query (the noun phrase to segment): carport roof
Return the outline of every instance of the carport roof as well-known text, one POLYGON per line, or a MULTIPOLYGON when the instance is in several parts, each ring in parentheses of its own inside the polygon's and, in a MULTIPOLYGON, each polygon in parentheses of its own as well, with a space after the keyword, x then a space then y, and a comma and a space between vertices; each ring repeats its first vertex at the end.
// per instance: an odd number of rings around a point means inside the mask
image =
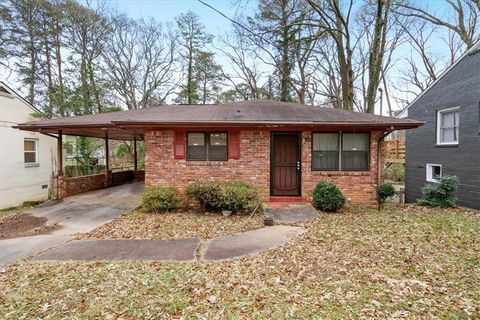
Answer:
POLYGON ((56 133, 60 130, 65 134, 80 135, 98 137, 105 137, 105 132, 108 131, 109 138, 125 140, 142 137, 145 128, 208 126, 220 127, 225 126, 231 127, 240 126, 309 126, 318 128, 325 127, 360 127, 380 130, 389 128, 400 129, 416 128, 424 123, 413 120, 387 117, 364 113, 335 109, 268 100, 251 100, 241 102, 221 104, 199 105, 173 105, 153 107, 144 109, 61 118, 24 123, 17 126, 18 129, 48 133, 56 133))

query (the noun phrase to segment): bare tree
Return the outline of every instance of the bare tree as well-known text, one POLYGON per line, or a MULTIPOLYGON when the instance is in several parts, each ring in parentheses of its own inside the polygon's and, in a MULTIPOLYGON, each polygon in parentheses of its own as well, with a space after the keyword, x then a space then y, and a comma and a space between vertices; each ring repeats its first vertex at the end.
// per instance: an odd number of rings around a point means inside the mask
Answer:
POLYGON ((224 77, 243 98, 243 100, 258 99, 261 97, 260 91, 261 87, 259 83, 266 73, 260 71, 257 60, 255 57, 254 48, 249 46, 249 42, 243 30, 236 25, 234 25, 234 31, 231 36, 227 35, 222 39, 222 46, 217 48, 229 61, 232 72, 230 73, 223 72, 224 77), (248 91, 245 91, 245 84, 248 85, 248 91))
POLYGON ((113 25, 114 30, 107 42, 102 54, 106 72, 121 101, 130 109, 138 109, 165 103, 168 96, 172 94, 178 87, 180 79, 176 76, 177 69, 176 44, 176 36, 167 28, 153 20, 144 20, 134 21, 124 17, 116 19, 113 25))
POLYGON ((480 24, 480 1, 476 0, 444 0, 444 4, 449 8, 445 11, 449 14, 442 15, 429 9, 428 7, 422 6, 420 2, 396 1, 396 11, 400 14, 413 17, 416 17, 425 21, 443 28, 446 28, 454 32, 463 42, 467 48, 472 47, 479 32, 480 24))
POLYGON ((377 94, 378 89, 381 81, 381 77, 384 69, 384 59, 387 40, 387 33, 389 29, 390 0, 377 0, 377 3, 375 13, 375 19, 373 25, 373 33, 372 42, 369 49, 368 78, 368 85, 366 91, 365 107, 367 113, 374 113, 377 94))
POLYGON ((351 25, 352 12, 354 1, 352 0, 347 1, 345 8, 341 8, 339 0, 307 0, 311 7, 316 12, 316 16, 312 18, 311 23, 316 25, 319 29, 319 34, 328 34, 333 41, 335 48, 336 58, 338 65, 338 69, 341 86, 341 100, 340 104, 343 110, 353 110, 354 102, 354 87, 353 56, 351 25))

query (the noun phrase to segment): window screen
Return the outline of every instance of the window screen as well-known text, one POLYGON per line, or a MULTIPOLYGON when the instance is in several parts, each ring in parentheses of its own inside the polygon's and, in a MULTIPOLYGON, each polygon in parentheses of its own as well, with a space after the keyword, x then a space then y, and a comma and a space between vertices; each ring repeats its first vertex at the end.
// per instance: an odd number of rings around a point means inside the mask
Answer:
POLYGON ((187 138, 187 159, 192 160, 206 160, 206 138, 204 133, 188 133, 187 138))
POLYGON ((368 170, 369 138, 369 133, 344 133, 342 136, 342 149, 341 160, 342 164, 341 166, 342 170, 363 171, 368 170))
POLYGON ((312 166, 313 170, 339 170, 339 133, 314 133, 312 139, 313 149, 312 162, 313 160, 312 166))
POLYGON ((227 133, 223 132, 216 132, 212 133, 187 133, 187 160, 201 160, 222 161, 226 161, 228 158, 227 133))
POLYGON ((33 164, 38 163, 37 154, 37 146, 38 140, 30 139, 25 139, 24 142, 24 163, 27 164, 33 164))
POLYGON ((228 155, 227 154, 227 134, 225 133, 210 133, 209 136, 209 143, 208 156, 209 160, 227 160, 228 155))

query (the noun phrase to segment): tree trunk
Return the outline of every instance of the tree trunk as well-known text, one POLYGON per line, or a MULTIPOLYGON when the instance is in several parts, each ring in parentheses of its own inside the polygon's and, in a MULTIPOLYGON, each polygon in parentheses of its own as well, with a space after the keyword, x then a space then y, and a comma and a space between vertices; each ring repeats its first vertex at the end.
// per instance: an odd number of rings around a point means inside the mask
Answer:
POLYGON ((188 63, 187 84, 187 103, 189 104, 193 104, 193 57, 193 53, 194 47, 193 49, 193 44, 190 44, 190 46, 188 50, 188 63))
POLYGON ((383 66, 383 59, 386 40, 387 22, 390 4, 390 0, 377 0, 377 6, 373 38, 369 54, 369 74, 366 98, 366 112, 374 114, 377 93, 380 83, 383 66))
POLYGON ((62 69, 62 65, 61 46, 60 33, 61 33, 59 24, 57 23, 55 27, 54 40, 55 38, 55 51, 56 59, 58 74, 58 79, 59 85, 57 91, 58 96, 59 112, 60 116, 64 117, 66 114, 65 98, 64 95, 65 91, 63 79, 62 69))

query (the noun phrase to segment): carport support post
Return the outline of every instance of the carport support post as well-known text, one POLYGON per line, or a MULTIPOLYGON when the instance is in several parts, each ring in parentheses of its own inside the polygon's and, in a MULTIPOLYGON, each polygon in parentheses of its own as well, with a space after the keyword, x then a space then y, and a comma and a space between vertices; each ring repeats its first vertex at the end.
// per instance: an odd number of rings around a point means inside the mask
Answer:
POLYGON ((134 169, 136 172, 138 168, 137 151, 137 140, 135 136, 134 139, 134 169))
POLYGON ((57 172, 57 176, 63 176, 63 149, 62 134, 62 130, 59 130, 58 132, 57 143, 57 159, 58 165, 57 172))
POLYGON ((105 134, 105 187, 108 187, 109 185, 109 150, 108 135, 108 131, 106 131, 105 134))

